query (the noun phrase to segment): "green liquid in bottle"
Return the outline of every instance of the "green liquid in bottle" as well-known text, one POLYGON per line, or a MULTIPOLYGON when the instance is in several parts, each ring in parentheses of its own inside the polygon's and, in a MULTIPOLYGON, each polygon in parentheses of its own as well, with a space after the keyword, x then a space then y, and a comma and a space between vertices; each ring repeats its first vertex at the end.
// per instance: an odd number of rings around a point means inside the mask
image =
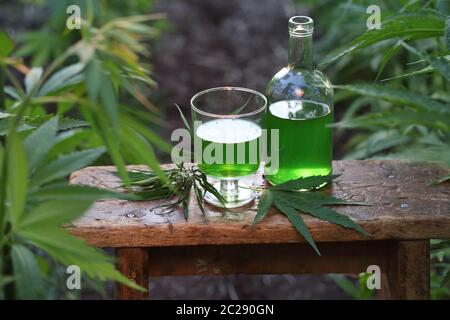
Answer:
POLYGON ((333 116, 330 107, 326 104, 302 100, 291 100, 287 101, 279 101, 271 104, 267 111, 266 126, 267 129, 279 129, 279 165, 278 170, 271 171, 267 166, 265 170, 266 179, 273 184, 279 184, 292 179, 317 175, 329 175, 332 171, 332 130, 331 125, 333 120, 333 116))
POLYGON ((220 119, 208 121, 197 128, 196 133, 197 137, 202 139, 201 147, 202 155, 202 159, 198 165, 202 172, 209 176, 220 178, 231 178, 247 176, 252 174, 258 170, 260 164, 259 155, 259 140, 262 132, 261 127, 254 123, 249 121, 237 119, 220 119))

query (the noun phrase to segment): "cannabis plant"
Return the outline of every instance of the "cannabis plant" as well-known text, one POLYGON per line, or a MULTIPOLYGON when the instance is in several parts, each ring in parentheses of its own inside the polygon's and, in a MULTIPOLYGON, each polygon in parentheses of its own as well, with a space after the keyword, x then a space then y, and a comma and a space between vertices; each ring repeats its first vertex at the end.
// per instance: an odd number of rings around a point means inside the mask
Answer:
MULTIPOLYGON (((323 59, 322 65, 335 70, 335 83, 348 83, 353 78, 366 79, 365 83, 338 85, 339 92, 337 101, 338 107, 347 104, 348 106, 336 125, 339 134, 348 129, 353 134, 345 146, 347 152, 346 159, 361 159, 372 158, 435 161, 450 165, 450 97, 449 92, 450 70, 450 22, 448 1, 377 1, 381 9, 381 29, 367 30, 344 45, 334 50, 323 59)), ((351 29, 350 25, 359 24, 351 33, 366 27, 366 10, 368 3, 364 1, 342 1, 337 5, 342 9, 340 23, 327 19, 341 35, 341 30, 351 29), (357 19, 346 19, 357 15, 357 19)), ((432 243, 434 261, 439 257, 437 272, 432 275, 432 288, 437 288, 450 279, 449 269, 448 241, 437 241, 432 243)), ((325 47, 329 45, 328 41, 333 41, 331 37, 325 36, 325 47)), ((325 14, 337 14, 337 7, 325 14)), ((448 175, 437 182, 442 183, 449 179, 448 175)))
MULTIPOLYGON (((17 39, 18 42, 15 56, 22 57, 29 59, 32 66, 41 66, 56 58, 75 42, 80 39, 79 33, 73 32, 65 32, 66 21, 69 15, 65 12, 70 5, 77 5, 80 9, 81 13, 86 12, 90 8, 96 21, 100 24, 104 24, 114 19, 126 16, 147 14, 153 10, 155 0, 135 0, 131 1, 115 0, 104 0, 100 1, 92 0, 41 0, 37 1, 23 0, 19 0, 15 3, 9 5, 17 8, 17 12, 24 11, 24 8, 32 9, 38 13, 30 23, 34 24, 39 23, 43 23, 40 28, 33 30, 26 30, 18 34, 17 39)), ((153 36, 157 36, 160 28, 164 25, 166 20, 159 20, 154 22, 151 26, 147 25, 146 28, 151 31, 153 36)))
POLYGON ((367 106, 371 111, 359 116, 348 116, 336 125, 340 128, 362 129, 364 133, 355 135, 350 143, 353 149, 346 158, 360 159, 369 157, 386 158, 406 158, 420 160, 431 160, 442 161, 450 164, 449 142, 450 134, 450 99, 447 90, 450 77, 449 54, 450 47, 449 38, 449 20, 446 15, 438 11, 429 9, 418 9, 410 11, 404 11, 386 18, 382 21, 381 28, 368 31, 345 46, 329 55, 323 63, 328 64, 348 55, 355 54, 361 49, 375 46, 384 53, 379 65, 379 71, 372 83, 337 86, 347 92, 347 100, 350 96, 359 95, 364 96, 364 103, 360 103, 361 107, 367 106), (391 58, 403 51, 407 57, 404 73, 383 76, 391 58))
POLYGON ((160 124, 155 109, 142 92, 144 87, 154 86, 148 68, 140 62, 142 57, 148 57, 148 49, 143 42, 154 36, 154 30, 149 23, 160 16, 144 15, 113 19, 101 25, 97 24, 93 8, 88 6, 80 30, 74 30, 79 40, 69 46, 46 67, 27 67, 23 60, 14 55, 14 44, 5 32, 0 32, 0 249, 0 295, 6 298, 45 298, 51 284, 47 276, 49 263, 57 262, 67 265, 77 265, 83 274, 93 279, 117 281, 137 289, 144 290, 115 270, 112 259, 100 251, 71 236, 60 225, 72 221, 84 213, 94 201, 103 198, 123 198, 128 196, 89 187, 68 185, 67 178, 70 173, 92 163, 106 152, 111 159, 125 183, 130 180, 124 165, 128 162, 147 164, 162 179, 166 178, 159 166, 154 153, 154 145, 167 151, 169 147, 149 128, 160 124), (142 106, 142 110, 124 105, 120 101, 125 97, 134 97, 142 106))

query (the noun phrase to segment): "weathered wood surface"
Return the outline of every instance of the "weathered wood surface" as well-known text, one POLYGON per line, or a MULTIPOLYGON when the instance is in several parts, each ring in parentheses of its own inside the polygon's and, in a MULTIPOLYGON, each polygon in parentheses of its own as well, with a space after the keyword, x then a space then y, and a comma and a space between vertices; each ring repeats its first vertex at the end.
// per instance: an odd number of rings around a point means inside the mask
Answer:
POLYGON ((320 248, 322 256, 318 256, 307 244, 300 243, 280 244, 236 245, 210 245, 167 247, 155 247, 147 248, 151 263, 147 265, 146 272, 152 276, 212 275, 237 274, 323 274, 328 273, 359 274, 367 271, 368 266, 375 265, 379 267, 382 274, 380 291, 376 290, 382 299, 428 299, 430 291, 430 275, 429 240, 408 241, 382 240, 380 241, 330 242, 321 243, 320 248))
MULTIPOLYGON (((367 238, 352 230, 346 229, 306 215, 303 217, 314 239, 319 242, 329 242, 394 239, 399 240, 415 240, 437 238, 450 238, 450 189, 448 185, 430 186, 433 181, 449 173, 447 168, 437 164, 402 161, 387 161, 368 160, 364 161, 337 161, 333 163, 334 173, 342 175, 330 186, 325 191, 342 198, 372 203, 374 206, 340 206, 338 210, 354 219, 374 237, 367 238)), ((160 202, 133 202, 117 200, 105 200, 97 202, 83 217, 68 227, 73 234, 84 239, 92 245, 103 247, 145 247, 226 244, 283 243, 293 243, 304 242, 285 217, 272 209, 267 218, 255 227, 250 226, 256 212, 257 201, 238 209, 245 217, 240 221, 229 220, 223 216, 223 210, 212 206, 207 205, 207 218, 203 217, 195 201, 195 197, 191 197, 189 220, 185 222, 181 209, 169 214, 162 214, 162 210, 157 208, 160 202)), ((105 188, 117 187, 119 181, 111 172, 114 167, 89 167, 72 174, 70 183, 89 185, 105 188)), ((261 185, 265 183, 260 172, 246 179, 248 184, 261 185)))
MULTIPOLYGON (((116 248, 117 265, 117 269, 124 275, 139 285, 144 288, 148 288, 149 272, 148 268, 149 262, 148 252, 147 248, 116 248)), ((117 297, 122 300, 143 299, 148 298, 148 292, 138 291, 118 283, 117 286, 117 297)))
POLYGON ((410 300, 425 299, 429 299, 430 289, 430 244, 428 240, 422 241, 398 241, 388 255, 388 261, 387 272, 387 280, 390 285, 388 298, 393 299, 405 299, 410 300))

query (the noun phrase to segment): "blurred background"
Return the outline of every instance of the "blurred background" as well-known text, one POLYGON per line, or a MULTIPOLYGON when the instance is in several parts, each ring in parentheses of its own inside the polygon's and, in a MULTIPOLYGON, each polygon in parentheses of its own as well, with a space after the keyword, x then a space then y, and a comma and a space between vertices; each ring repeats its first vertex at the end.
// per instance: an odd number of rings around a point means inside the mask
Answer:
MULTIPOLYGON (((381 9, 382 21, 403 13, 434 14, 445 18, 449 13, 449 1, 420 1, 306 0, 188 0, 157 1, 153 0, 97 0, 94 8, 100 24, 119 17, 152 13, 164 14, 150 23, 151 35, 144 43, 150 54, 139 58, 151 71, 151 78, 155 84, 143 86, 141 91, 154 111, 165 121, 151 129, 168 142, 173 129, 183 126, 173 103, 180 105, 186 115, 190 117, 189 98, 199 91, 210 87, 226 85, 247 87, 263 92, 270 78, 287 63, 288 19, 294 15, 309 15, 315 20, 314 47, 316 64, 330 59, 337 50, 367 31, 367 6, 377 4, 381 9)), ((450 96, 448 80, 432 68, 428 70, 429 62, 402 47, 397 39, 388 39, 352 53, 319 68, 327 74, 335 85, 365 85, 369 86, 336 91, 334 159, 400 158, 444 161, 450 164, 449 127, 448 118, 441 118, 430 112, 423 113, 423 108, 412 111, 407 107, 416 105, 412 99, 430 99, 448 107, 450 96), (393 91, 404 90, 415 94, 409 101, 378 92, 376 85, 389 86, 393 91), (391 109, 396 105, 401 105, 401 109, 391 109)), ((166 277, 150 280, 152 299, 198 299, 206 297, 213 299, 366 299, 374 296, 358 283, 365 278, 354 276, 270 275, 252 276, 239 275, 219 277, 166 277)), ((86 1, 44 0, 0 1, 0 25, 17 43, 15 54, 31 66, 47 65, 79 38, 78 34, 64 30, 67 5, 77 3, 84 10, 86 1)), ((443 58, 448 64, 448 49, 445 38, 433 35, 414 42, 415 48, 443 58)), ((432 276, 434 298, 450 298, 450 288, 440 285, 447 266, 438 265, 432 276)), ((111 293, 111 283, 104 288, 96 283, 89 292, 84 291, 83 298, 108 297, 111 293)), ((157 154, 161 162, 170 161, 170 154, 158 150, 157 154)), ((439 264, 449 260, 444 253, 433 257, 439 264)), ((54 298, 73 298, 55 289, 54 298)), ((107 157, 102 157, 97 163, 112 163, 107 157)), ((133 103, 129 97, 123 96, 122 104, 133 103)), ((87 138, 77 145, 96 143, 87 138)), ((46 110, 50 112, 56 107, 51 105, 46 110)))
MULTIPOLYGON (((287 21, 292 15, 310 15, 316 19, 315 34, 315 62, 320 62, 324 54, 364 32, 366 18, 364 5, 354 4, 350 1, 334 1, 251 0, 247 1, 229 0, 208 1, 196 0, 189 1, 177 0, 164 1, 148 0, 137 0, 124 3, 117 1, 104 1, 104 6, 97 8, 106 19, 135 14, 162 13, 167 16, 152 25, 156 28, 154 36, 147 44, 152 54, 143 61, 151 64, 152 78, 158 86, 146 92, 165 118, 166 126, 159 133, 169 139, 173 129, 181 127, 180 117, 174 111, 174 103, 180 105, 187 116, 190 116, 189 101, 194 94, 207 88, 226 85, 248 87, 263 92, 272 76, 287 63, 288 36, 287 21), (348 16, 345 25, 341 26, 339 31, 329 27, 330 19, 342 20, 340 12, 347 10, 348 16), (327 13, 319 10, 326 7, 333 9, 327 13)), ((60 29, 65 23, 68 14, 60 14, 73 2, 62 0, 28 1, 13 1, 1 0, 2 5, 0 26, 24 44, 19 50, 19 56, 31 56, 32 65, 39 66, 52 60, 76 39, 70 33, 61 34, 60 29)), ((335 84, 346 80, 334 66, 324 70, 335 84)), ((345 140, 338 139, 336 144, 335 159, 342 158, 345 140)), ((361 78, 372 76, 370 70, 366 71, 367 65, 361 64, 358 71, 361 78)), ((160 154, 163 161, 169 161, 167 154, 160 154)), ((344 110, 335 109, 336 114, 344 110)), ((346 71, 351 75, 356 72, 346 71)), ((83 0, 79 3, 83 8, 83 0)))

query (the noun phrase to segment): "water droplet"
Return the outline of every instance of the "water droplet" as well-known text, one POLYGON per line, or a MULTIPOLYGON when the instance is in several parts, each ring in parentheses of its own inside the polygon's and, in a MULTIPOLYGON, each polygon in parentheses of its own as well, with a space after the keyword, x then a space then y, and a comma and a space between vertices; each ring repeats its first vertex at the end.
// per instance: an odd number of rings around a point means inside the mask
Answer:
POLYGON ((404 209, 409 207, 408 206, 408 205, 404 203, 402 203, 401 205, 400 203, 400 208, 404 209))
POLYGON ((127 213, 123 214, 124 217, 131 218, 141 218, 145 216, 146 214, 147 213, 137 210, 127 213))
POLYGON ((389 175, 388 178, 391 179, 395 178, 397 176, 393 175, 389 175))

